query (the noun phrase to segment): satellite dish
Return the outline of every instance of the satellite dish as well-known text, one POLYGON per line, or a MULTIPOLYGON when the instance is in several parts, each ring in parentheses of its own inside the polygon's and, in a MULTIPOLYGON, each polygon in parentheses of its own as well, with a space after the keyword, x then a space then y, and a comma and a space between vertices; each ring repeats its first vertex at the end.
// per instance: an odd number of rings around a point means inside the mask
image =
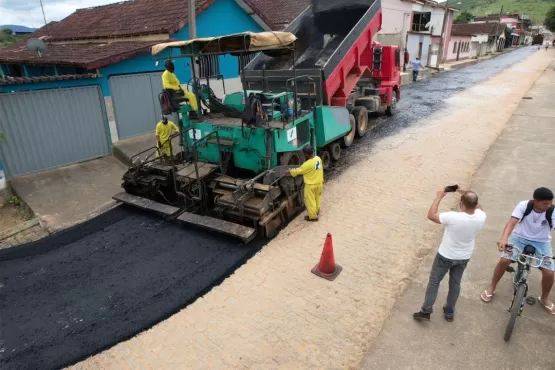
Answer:
POLYGON ((43 56, 41 54, 45 52, 47 49, 47 47, 44 41, 40 39, 35 39, 31 38, 27 40, 27 49, 30 51, 38 52, 37 53, 39 57, 43 56))

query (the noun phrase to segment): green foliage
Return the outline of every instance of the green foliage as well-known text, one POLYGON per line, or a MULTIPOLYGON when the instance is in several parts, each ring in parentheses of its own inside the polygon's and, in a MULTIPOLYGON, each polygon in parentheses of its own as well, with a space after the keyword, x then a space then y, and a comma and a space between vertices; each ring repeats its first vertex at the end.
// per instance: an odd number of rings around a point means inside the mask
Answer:
POLYGON ((546 15, 544 22, 544 26, 549 30, 552 32, 555 32, 555 6, 551 7, 553 8, 550 8, 546 15))
POLYGON ((11 30, 9 34, 5 30, 1 30, 0 35, 0 47, 9 45, 17 42, 25 38, 25 35, 11 35, 11 30))
POLYGON ((8 35, 12 35, 13 31, 12 30, 8 28, 3 28, 5 29, 0 30, 4 33, 8 35))
POLYGON ((0 142, 6 142, 7 140, 7 135, 2 131, 0 131, 0 142))
POLYGON ((471 13, 465 10, 458 14, 454 21, 455 24, 462 24, 469 23, 474 17, 471 13))
POLYGON ((547 13, 555 4, 555 0, 459 0, 461 4, 457 4, 459 1, 449 0, 449 5, 450 5, 463 11, 468 11, 476 16, 481 16, 500 13, 502 6, 503 8, 503 13, 515 13, 528 15, 535 25, 543 23, 547 13))

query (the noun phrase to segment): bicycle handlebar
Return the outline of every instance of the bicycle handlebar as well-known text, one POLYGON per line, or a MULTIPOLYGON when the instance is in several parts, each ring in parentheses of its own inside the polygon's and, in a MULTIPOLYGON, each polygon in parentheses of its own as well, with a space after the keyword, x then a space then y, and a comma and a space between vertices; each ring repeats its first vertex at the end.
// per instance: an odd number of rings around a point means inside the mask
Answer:
MULTIPOLYGON (((505 250, 510 250, 517 249, 519 253, 517 257, 517 262, 522 265, 528 265, 531 267, 535 268, 539 268, 542 264, 542 259, 538 258, 535 256, 530 255, 522 253, 519 249, 510 244, 505 245, 505 250), (532 264, 532 261, 537 261, 537 264, 532 264)), ((551 259, 555 260, 555 256, 546 256, 543 258, 547 257, 551 259)))

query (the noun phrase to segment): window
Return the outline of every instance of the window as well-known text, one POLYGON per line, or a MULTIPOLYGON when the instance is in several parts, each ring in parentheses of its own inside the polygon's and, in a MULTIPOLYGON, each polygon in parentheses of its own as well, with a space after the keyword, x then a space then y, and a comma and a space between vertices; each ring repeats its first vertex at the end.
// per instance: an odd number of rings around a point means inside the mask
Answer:
POLYGON ((470 49, 470 42, 465 43, 467 44, 466 47, 466 48, 467 53, 470 49))
POLYGON ((219 59, 218 55, 204 55, 199 57, 199 68, 200 74, 199 78, 211 78, 220 75, 220 70, 219 59))
POLYGON ((455 42, 454 45, 453 49, 453 53, 456 53, 457 51, 457 42, 455 42))
POLYGON ((23 69, 21 65, 11 64, 6 66, 8 67, 7 75, 13 77, 23 77, 23 69))
POLYGON ((430 22, 431 18, 431 12, 427 12, 423 13, 419 12, 413 12, 413 14, 411 30, 415 32, 426 32, 430 30, 426 28, 426 25, 430 22))
POLYGON ((239 74, 255 57, 259 54, 255 53, 257 54, 251 54, 241 55, 238 57, 239 63, 239 74))

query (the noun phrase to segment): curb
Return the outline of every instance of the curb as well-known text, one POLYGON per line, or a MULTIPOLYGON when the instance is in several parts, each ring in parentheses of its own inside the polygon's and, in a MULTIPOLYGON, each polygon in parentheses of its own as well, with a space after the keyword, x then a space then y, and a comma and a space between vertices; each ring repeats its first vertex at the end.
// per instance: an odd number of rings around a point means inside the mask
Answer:
POLYGON ((22 232, 28 229, 37 225, 40 225, 40 222, 38 218, 34 218, 34 219, 26 221, 6 231, 0 233, 0 241, 2 241, 22 232))

